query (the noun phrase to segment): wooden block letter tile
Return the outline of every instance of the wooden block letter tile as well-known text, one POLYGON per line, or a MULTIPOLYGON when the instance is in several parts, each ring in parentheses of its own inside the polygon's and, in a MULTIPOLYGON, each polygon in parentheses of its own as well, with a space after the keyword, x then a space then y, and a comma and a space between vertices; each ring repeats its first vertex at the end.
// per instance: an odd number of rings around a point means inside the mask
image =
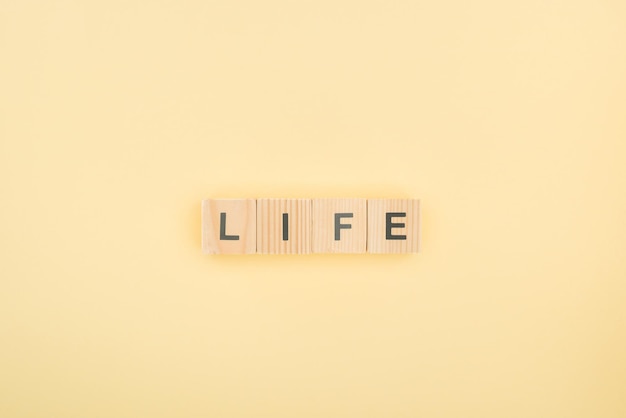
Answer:
POLYGON ((367 244, 369 253, 407 253, 418 252, 420 237, 420 205, 419 200, 413 199, 368 199, 368 233, 367 244))
POLYGON ((217 254, 251 254, 256 252, 256 199, 207 199, 202 202, 202 245, 204 253, 217 254))
POLYGON ((307 254, 311 252, 311 199, 257 199, 257 252, 263 254, 307 254))
POLYGON ((312 204, 312 252, 317 253, 365 253, 367 241, 367 200, 356 198, 330 198, 328 199, 313 199, 312 204))

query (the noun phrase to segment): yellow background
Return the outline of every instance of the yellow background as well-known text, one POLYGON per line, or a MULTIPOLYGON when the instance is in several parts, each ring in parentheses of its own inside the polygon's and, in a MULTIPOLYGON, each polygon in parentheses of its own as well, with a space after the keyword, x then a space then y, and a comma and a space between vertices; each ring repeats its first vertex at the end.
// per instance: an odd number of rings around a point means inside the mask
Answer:
POLYGON ((0 0, 0 417, 626 417, 626 3, 617 0, 429 1, 56 1, 0 0), (424 251, 416 256, 339 255, 210 257, 200 253, 200 201, 205 197, 421 197, 424 251))

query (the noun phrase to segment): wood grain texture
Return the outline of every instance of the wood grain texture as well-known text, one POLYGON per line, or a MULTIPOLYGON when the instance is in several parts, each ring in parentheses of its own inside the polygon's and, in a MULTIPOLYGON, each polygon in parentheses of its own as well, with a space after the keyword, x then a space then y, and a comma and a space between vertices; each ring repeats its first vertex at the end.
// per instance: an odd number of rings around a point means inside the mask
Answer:
POLYGON ((256 199, 207 199, 202 201, 202 245, 204 253, 215 254, 254 254, 256 250, 256 199))
POLYGON ((368 242, 367 240, 368 253, 411 253, 419 251, 420 243, 420 201, 416 199, 368 199, 368 242), (388 218, 387 214, 398 214, 401 213, 406 214, 406 216, 392 216, 388 218), (389 228, 390 224, 404 224, 404 227, 396 226, 389 228), (398 239, 399 236, 405 236, 405 239, 398 239), (388 237, 388 231, 391 233, 392 237, 388 237))
POLYGON ((257 252, 261 254, 307 254, 311 252, 311 199, 257 199, 257 252), (287 214, 287 232, 283 229, 284 214, 287 214))
POLYGON ((367 200, 359 198, 328 198, 326 199, 313 199, 312 204, 312 253, 365 253, 367 241, 367 200), (349 225, 349 228, 343 227, 336 230, 336 221, 342 225, 349 225), (336 214, 348 214, 352 216, 341 216, 336 220, 336 214))

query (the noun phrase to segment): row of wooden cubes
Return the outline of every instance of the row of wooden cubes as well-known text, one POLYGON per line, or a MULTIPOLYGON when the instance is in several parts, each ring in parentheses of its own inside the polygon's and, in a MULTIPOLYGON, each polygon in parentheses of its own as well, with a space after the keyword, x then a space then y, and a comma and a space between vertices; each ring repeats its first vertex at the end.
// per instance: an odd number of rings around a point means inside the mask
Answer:
POLYGON ((420 239, 420 202, 415 199, 365 199, 361 198, 285 199, 260 198, 256 199, 208 199, 202 201, 202 245, 204 252, 212 254, 294 254, 327 253, 406 253, 418 252, 420 239))

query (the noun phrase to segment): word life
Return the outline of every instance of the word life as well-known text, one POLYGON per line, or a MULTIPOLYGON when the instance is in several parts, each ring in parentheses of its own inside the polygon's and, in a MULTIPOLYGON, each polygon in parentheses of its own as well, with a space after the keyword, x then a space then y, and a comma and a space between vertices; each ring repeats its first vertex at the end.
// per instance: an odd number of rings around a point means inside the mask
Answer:
POLYGON ((351 198, 297 199, 285 198, 261 198, 257 199, 207 199, 202 201, 202 249, 207 254, 293 254, 330 253, 414 253, 419 251, 420 241, 420 201, 416 199, 373 199, 351 198))

